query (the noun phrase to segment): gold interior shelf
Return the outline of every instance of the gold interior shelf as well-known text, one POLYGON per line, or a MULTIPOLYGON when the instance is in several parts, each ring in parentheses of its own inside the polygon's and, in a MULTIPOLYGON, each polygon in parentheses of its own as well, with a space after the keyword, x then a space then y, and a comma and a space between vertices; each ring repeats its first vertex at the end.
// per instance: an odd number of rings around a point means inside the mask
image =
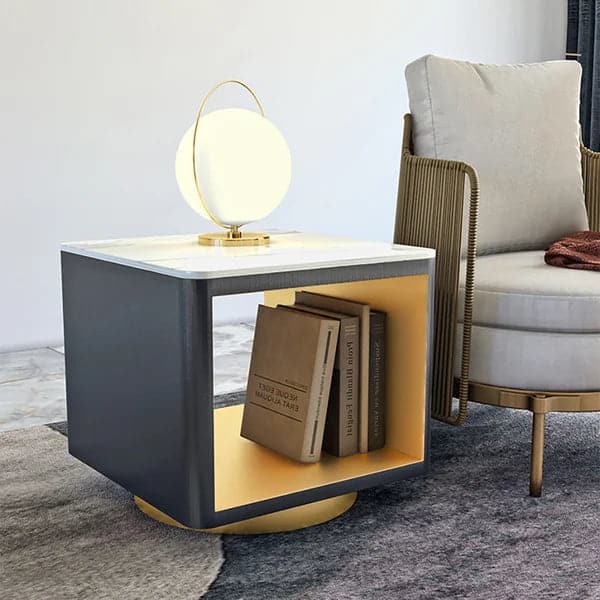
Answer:
MULTIPOLYGON (((417 463, 424 461, 425 436, 428 292, 428 277, 423 275, 401 277, 318 286, 310 286, 302 288, 370 304, 372 308, 387 312, 386 353, 386 446, 380 450, 341 458, 323 454, 320 462, 312 464, 298 463, 239 436, 243 406, 222 408, 214 410, 214 460, 215 510, 219 511, 266 500, 417 463)), ((295 289, 265 291, 265 303, 272 306, 278 303, 293 303, 295 289)))
POLYGON ((215 409, 215 510, 223 510, 366 475, 373 473, 417 463, 421 460, 390 448, 339 458, 323 453, 319 463, 304 464, 289 459, 240 436, 240 429, 243 405, 215 409))

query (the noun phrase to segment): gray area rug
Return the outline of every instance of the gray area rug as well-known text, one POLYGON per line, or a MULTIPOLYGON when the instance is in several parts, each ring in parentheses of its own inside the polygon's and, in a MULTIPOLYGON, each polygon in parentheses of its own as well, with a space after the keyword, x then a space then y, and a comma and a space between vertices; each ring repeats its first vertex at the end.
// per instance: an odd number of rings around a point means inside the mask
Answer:
POLYGON ((467 426, 456 428, 434 423, 432 429, 432 460, 430 476, 364 491, 351 511, 329 523, 296 532, 261 536, 222 536, 223 563, 218 571, 221 558, 219 537, 181 532, 152 522, 135 511, 127 493, 64 454, 64 442, 57 445, 58 433, 40 427, 0 435, 0 510, 0 554, 7 563, 8 586, 0 587, 0 598, 200 598, 214 600, 331 600, 600 598, 598 555, 600 548, 600 451, 599 446, 600 414, 556 415, 548 416, 545 489, 542 499, 528 497, 530 414, 473 405, 467 426))
POLYGON ((222 562, 221 539, 217 536, 199 535, 159 524, 145 517, 134 507, 130 494, 67 454, 65 437, 43 425, 0 434, 0 600, 55 600, 88 599, 100 600, 161 599, 198 599, 217 575, 222 562))
POLYGON ((599 444, 600 414, 548 415, 545 491, 541 500, 528 497, 528 470, 531 416, 524 412, 473 405, 467 426, 457 428, 434 422, 432 429, 432 462, 429 476, 362 492, 354 508, 336 520, 307 530, 255 538, 239 536, 223 537, 225 560, 223 569, 203 600, 265 599, 360 600, 461 599, 567 599, 600 598, 600 572, 598 561, 600 546, 600 453, 599 444))

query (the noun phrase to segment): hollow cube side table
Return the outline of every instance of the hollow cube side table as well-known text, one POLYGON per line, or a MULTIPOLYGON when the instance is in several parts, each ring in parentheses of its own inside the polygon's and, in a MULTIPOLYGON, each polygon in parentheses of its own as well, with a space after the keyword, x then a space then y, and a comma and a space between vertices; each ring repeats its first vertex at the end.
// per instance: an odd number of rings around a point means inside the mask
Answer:
POLYGON ((200 246, 193 235, 72 243, 62 246, 62 267, 69 452, 135 495, 144 504, 185 527, 213 528, 344 495, 358 490, 425 473, 428 460, 429 365, 435 252, 428 249, 294 233, 272 234, 270 246, 234 248, 200 246), (299 464, 239 436, 242 406, 214 408, 212 333, 214 297, 263 291, 268 305, 292 301, 295 289, 308 289, 364 302, 388 314, 386 372, 386 446, 381 450, 340 458, 323 453, 320 463, 299 464))

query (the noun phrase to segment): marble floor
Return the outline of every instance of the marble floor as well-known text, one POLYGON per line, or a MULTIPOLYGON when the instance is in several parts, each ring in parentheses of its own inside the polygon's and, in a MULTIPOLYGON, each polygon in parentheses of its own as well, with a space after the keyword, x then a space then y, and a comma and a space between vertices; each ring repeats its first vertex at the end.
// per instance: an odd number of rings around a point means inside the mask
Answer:
MULTIPOLYGON (((58 421, 66 420, 64 368, 64 347, 48 347, 38 349, 0 354, 0 431, 15 429, 58 421)), ((245 388, 254 331, 253 325, 249 323, 215 325, 213 336, 214 378, 214 391, 215 395, 238 391, 245 388)))

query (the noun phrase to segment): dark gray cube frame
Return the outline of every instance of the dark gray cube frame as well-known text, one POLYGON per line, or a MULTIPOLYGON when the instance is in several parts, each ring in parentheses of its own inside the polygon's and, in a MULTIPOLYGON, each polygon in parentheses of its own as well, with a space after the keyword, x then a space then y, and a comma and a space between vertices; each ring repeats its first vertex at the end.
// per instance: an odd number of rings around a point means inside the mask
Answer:
POLYGON ((62 268, 69 453, 184 525, 195 528, 209 528, 425 473, 428 465, 434 258, 207 279, 176 277, 62 251, 62 268), (212 303, 214 297, 251 292, 416 275, 429 275, 427 343, 425 454, 422 462, 216 512, 214 499, 212 303))

